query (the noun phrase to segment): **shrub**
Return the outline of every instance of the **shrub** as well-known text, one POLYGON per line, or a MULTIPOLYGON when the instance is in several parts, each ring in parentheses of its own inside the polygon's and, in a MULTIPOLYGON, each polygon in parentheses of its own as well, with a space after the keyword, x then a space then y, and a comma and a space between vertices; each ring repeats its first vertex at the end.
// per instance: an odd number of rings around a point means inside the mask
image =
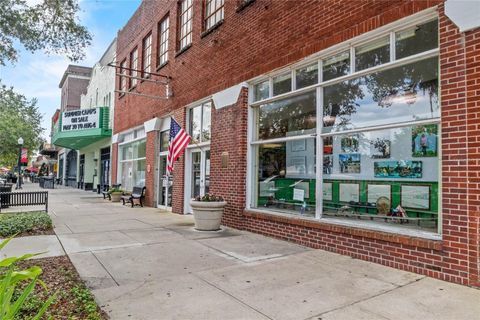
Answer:
POLYGON ((50 217, 47 213, 41 212, 32 212, 28 213, 18 213, 0 214, 0 237, 9 237, 13 235, 18 234, 40 230, 48 230, 52 229, 53 225, 50 217))

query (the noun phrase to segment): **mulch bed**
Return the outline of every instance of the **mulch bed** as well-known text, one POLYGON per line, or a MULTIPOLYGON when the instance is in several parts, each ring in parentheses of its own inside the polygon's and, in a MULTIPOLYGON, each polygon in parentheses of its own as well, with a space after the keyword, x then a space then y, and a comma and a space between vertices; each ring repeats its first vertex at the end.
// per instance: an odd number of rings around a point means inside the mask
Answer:
POLYGON ((40 235, 55 235, 53 228, 49 229, 45 229, 37 228, 32 230, 20 233, 21 234, 16 235, 16 237, 37 236, 40 235))
POLYGON ((19 319, 27 319, 36 314, 38 307, 44 301, 55 292, 57 292, 57 296, 56 300, 49 308, 43 319, 49 319, 50 315, 54 319, 63 319, 67 320, 74 319, 79 319, 100 320, 109 319, 106 313, 99 308, 94 301, 92 296, 72 264, 68 256, 62 256, 58 257, 53 257, 27 260, 19 263, 19 268, 23 269, 34 265, 42 268, 43 272, 40 278, 47 286, 48 292, 41 286, 37 285, 34 293, 28 298, 26 306, 23 310, 19 319))

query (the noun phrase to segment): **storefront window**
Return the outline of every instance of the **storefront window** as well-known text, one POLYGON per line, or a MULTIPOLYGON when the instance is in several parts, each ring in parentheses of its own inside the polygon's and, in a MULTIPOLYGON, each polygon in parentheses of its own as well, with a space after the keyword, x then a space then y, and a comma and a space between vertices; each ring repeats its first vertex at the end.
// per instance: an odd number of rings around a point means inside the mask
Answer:
POLYGON ((437 48, 438 46, 438 20, 434 20, 429 22, 415 26, 399 32, 395 33, 395 37, 396 41, 395 46, 396 58, 399 59, 422 52, 437 48))
POLYGON ((347 51, 331 57, 323 60, 323 81, 331 80, 332 79, 349 74, 350 70, 350 53, 351 52, 347 51))
POLYGON ((289 92, 292 88, 291 73, 289 72, 287 73, 273 78, 273 96, 289 92))
POLYGON ((257 153, 256 207, 277 211, 315 216, 315 138, 304 139, 275 143, 269 143, 261 144, 256 147, 257 153))
POLYGON ((255 85, 254 90, 254 100, 257 101, 261 100, 266 99, 269 97, 269 81, 265 81, 255 85))
POLYGON ((145 173, 146 151, 146 140, 141 140, 125 144, 120 146, 120 165, 121 179, 122 189, 129 191, 131 191, 135 185, 135 187, 141 187, 145 186, 145 173))
MULTIPOLYGON (((439 183, 441 134, 438 71, 438 57, 425 52, 438 46, 438 20, 392 31, 375 39, 349 47, 339 53, 295 70, 294 91, 318 83, 318 62, 322 67, 322 78, 314 90, 304 93, 293 92, 286 97, 267 103, 257 102, 252 104, 254 133, 251 143, 251 152, 253 164, 251 168, 252 194, 250 206, 257 209, 312 217, 364 227, 380 228, 393 231, 405 230, 409 233, 438 232, 439 208, 439 183), (418 58, 407 64, 395 60, 415 54, 418 58), (334 80, 344 75, 347 80, 334 80), (394 45, 396 54, 391 56, 394 45), (375 69, 368 73, 362 70, 375 69)), ((277 76, 254 86, 255 102, 270 96, 258 97, 258 91, 279 93, 275 86, 282 82, 277 76)), ((280 93, 291 92, 291 88, 280 93)))
POLYGON ((300 68, 296 70, 296 89, 300 89, 318 83, 318 63, 315 63, 315 64, 300 68))
POLYGON ((362 70, 382 64, 390 61, 390 45, 389 36, 382 38, 357 47, 355 49, 355 65, 356 71, 362 70))
POLYGON ((324 132, 335 132, 347 129, 352 129, 392 123, 434 118, 439 116, 438 83, 438 58, 435 57, 410 64, 387 70, 370 74, 354 79, 335 84, 324 88, 324 132))
POLYGON ((316 102, 315 91, 305 94, 259 106, 258 119, 258 139, 270 139, 309 133, 313 133, 316 126, 316 102))
POLYGON ((164 152, 168 151, 169 137, 169 130, 165 130, 167 131, 162 131, 160 134, 160 152, 164 152))

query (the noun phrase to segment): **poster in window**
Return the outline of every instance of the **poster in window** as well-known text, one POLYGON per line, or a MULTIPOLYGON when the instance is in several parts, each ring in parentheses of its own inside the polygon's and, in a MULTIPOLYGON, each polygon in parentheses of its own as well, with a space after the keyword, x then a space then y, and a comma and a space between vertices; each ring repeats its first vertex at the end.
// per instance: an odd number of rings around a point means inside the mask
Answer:
POLYGON ((359 202, 359 184, 351 183, 340 183, 339 190, 340 188, 340 199, 339 197, 340 202, 351 202, 351 201, 355 202, 359 202))
POLYGON ((438 133, 438 124, 430 124, 428 125, 424 125, 416 126, 412 127, 412 157, 436 157, 437 155, 438 139, 437 141, 438 133))
POLYGON ((370 203, 376 203, 377 201, 380 197, 384 197, 390 200, 391 200, 391 185, 381 184, 368 184, 367 189, 367 201, 370 203))
POLYGON ((306 157, 302 156, 298 156, 300 157, 292 157, 290 158, 290 162, 287 168, 287 174, 291 176, 305 175, 306 173, 306 157))
POLYGON ((292 141, 291 142, 291 150, 292 152, 296 152, 305 151, 306 149, 306 145, 305 140, 294 140, 292 141))
POLYGON ((323 173, 326 174, 331 174, 333 170, 333 156, 331 155, 324 155, 323 158, 323 173))
POLYGON ((355 154, 339 154, 339 160, 340 172, 343 173, 360 173, 361 171, 361 155, 357 153, 355 154))
POLYGON ((389 139, 383 138, 377 138, 375 139, 370 141, 371 151, 370 149, 371 154, 371 158, 376 159, 386 159, 390 158, 390 153, 391 143, 389 139))
POLYGON ((334 200, 333 199, 332 192, 332 183, 323 183, 323 200, 330 201, 334 200))
POLYGON ((380 161, 374 162, 374 177, 377 178, 422 178, 422 172, 423 170, 422 165, 422 161, 400 160, 402 161, 380 161))
POLYGON ((407 208, 419 209, 428 210, 430 209, 430 186, 420 185, 401 185, 401 206, 407 208))
POLYGON ((344 153, 354 153, 359 151, 359 136, 357 135, 350 135, 348 136, 343 136, 341 139, 341 151, 344 153))

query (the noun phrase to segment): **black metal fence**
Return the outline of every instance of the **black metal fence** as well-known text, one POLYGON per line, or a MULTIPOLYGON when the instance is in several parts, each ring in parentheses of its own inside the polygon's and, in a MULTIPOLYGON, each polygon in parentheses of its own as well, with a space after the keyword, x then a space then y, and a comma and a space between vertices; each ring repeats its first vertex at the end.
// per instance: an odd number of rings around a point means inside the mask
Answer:
POLYGON ((33 192, 0 192, 0 213, 2 208, 7 208, 11 206, 26 206, 41 205, 45 205, 45 211, 48 212, 48 191, 37 191, 33 192))

